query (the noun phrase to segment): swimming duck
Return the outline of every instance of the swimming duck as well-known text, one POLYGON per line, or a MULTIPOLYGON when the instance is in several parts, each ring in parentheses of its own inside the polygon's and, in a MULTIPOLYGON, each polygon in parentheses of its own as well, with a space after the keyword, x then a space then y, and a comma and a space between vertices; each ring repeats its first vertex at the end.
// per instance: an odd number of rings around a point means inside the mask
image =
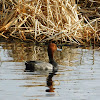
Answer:
POLYGON ((49 63, 40 61, 29 61, 25 62, 26 68, 25 70, 34 71, 38 69, 41 70, 51 70, 58 69, 58 65, 55 61, 53 57, 54 52, 57 50, 57 47, 55 43, 49 43, 47 51, 48 51, 49 61, 49 63))

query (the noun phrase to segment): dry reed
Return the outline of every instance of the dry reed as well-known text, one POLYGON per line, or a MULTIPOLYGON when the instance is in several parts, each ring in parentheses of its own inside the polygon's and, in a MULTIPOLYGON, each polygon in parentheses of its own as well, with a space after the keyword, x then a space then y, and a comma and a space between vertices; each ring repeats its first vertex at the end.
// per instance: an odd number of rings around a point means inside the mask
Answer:
POLYGON ((100 20, 100 18, 95 19, 90 22, 77 11, 77 5, 71 1, 75 1, 73 0, 1 0, 0 3, 0 35, 8 39, 10 37, 12 37, 27 41, 28 40, 40 42, 45 42, 45 41, 53 39, 53 40, 58 41, 66 42, 68 41, 80 44, 80 43, 84 44, 84 40, 88 41, 92 39, 97 40, 95 39, 100 40, 99 38, 100 34, 100 31, 98 23, 100 20), (83 22, 85 21, 86 23, 83 22), (79 17, 80 15, 80 19, 79 17))

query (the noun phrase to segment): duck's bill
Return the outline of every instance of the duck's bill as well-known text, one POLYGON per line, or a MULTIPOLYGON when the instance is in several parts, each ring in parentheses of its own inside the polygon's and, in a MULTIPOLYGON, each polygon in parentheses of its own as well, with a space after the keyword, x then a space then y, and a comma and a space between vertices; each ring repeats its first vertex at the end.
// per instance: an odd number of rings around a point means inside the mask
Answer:
POLYGON ((63 50, 57 47, 57 51, 61 51, 63 50))

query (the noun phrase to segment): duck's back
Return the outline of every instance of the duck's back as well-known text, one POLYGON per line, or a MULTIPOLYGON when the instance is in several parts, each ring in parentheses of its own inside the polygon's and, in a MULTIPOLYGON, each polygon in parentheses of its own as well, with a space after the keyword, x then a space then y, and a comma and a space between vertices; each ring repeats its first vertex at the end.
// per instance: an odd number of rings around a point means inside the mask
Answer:
POLYGON ((37 61, 29 61, 25 63, 26 67, 26 70, 28 70, 32 71, 40 69, 41 70, 52 70, 53 69, 53 65, 49 63, 45 62, 37 61))

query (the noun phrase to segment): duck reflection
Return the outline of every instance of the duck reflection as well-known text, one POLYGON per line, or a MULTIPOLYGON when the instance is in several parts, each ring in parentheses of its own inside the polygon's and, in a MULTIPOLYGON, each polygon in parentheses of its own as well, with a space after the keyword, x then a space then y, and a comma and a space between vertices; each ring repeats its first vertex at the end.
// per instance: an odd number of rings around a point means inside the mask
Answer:
POLYGON ((49 74, 47 77, 46 82, 48 89, 46 89, 46 92, 55 92, 54 89, 55 91, 54 85, 54 81, 52 79, 56 74, 58 72, 59 66, 58 68, 54 68, 52 71, 48 71, 38 70, 26 70, 25 68, 24 72, 31 72, 33 73, 29 73, 27 74, 38 75, 36 74, 41 75, 43 75, 44 72, 44 75, 49 74))
POLYGON ((46 90, 46 92, 56 92, 54 90, 56 89, 53 87, 54 83, 53 85, 54 81, 52 79, 54 76, 54 74, 55 76, 57 71, 58 73, 58 69, 53 69, 52 73, 49 73, 49 76, 47 78, 47 85, 49 89, 46 90))

